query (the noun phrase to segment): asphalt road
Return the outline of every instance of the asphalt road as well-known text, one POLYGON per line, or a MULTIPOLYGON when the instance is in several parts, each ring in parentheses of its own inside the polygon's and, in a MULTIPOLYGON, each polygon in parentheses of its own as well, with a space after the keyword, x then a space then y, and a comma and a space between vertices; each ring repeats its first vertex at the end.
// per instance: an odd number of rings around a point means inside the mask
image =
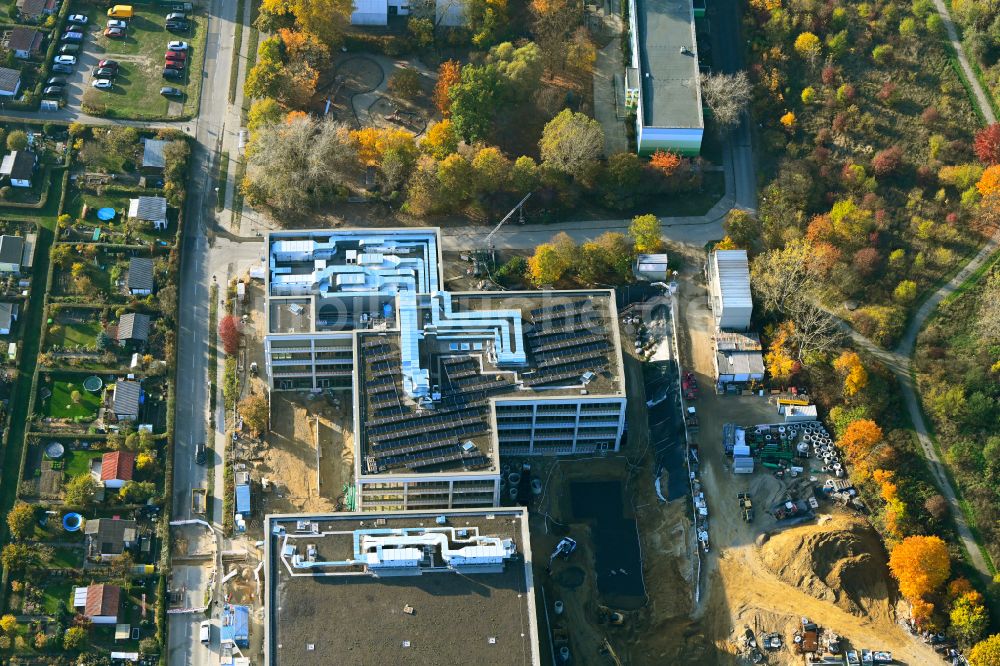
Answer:
MULTIPOLYGON (((208 475, 221 465, 221 455, 212 455, 203 467, 194 463, 194 446, 206 441, 207 413, 209 398, 207 383, 209 297, 212 274, 208 233, 215 201, 213 160, 223 132, 228 109, 228 82, 235 30, 235 3, 222 0, 211 0, 208 8, 209 20, 203 76, 204 82, 198 119, 187 124, 195 139, 192 153, 178 301, 180 305, 177 353, 177 400, 174 446, 174 518, 190 518, 190 488, 207 486, 208 475)), ((213 631, 212 643, 206 647, 197 640, 198 625, 205 617, 200 614, 170 615, 168 639, 169 663, 178 665, 205 666, 218 663, 218 629, 213 631)), ((172 587, 186 586, 192 601, 203 598, 211 567, 185 566, 174 569, 172 587)), ((213 521, 221 523, 220 485, 215 488, 213 521)))

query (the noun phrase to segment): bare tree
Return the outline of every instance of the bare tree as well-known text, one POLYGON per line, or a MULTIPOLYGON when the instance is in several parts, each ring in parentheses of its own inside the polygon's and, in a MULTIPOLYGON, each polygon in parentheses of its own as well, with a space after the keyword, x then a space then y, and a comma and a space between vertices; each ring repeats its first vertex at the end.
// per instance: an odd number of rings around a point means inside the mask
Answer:
POLYGON ((988 343, 994 343, 1000 341, 1000 271, 994 271, 987 279, 979 299, 979 306, 976 324, 976 330, 983 340, 988 343))
POLYGON ((796 323, 793 338, 798 347, 799 361, 816 352, 829 350, 842 338, 842 332, 835 317, 825 310, 818 302, 820 282, 816 274, 810 270, 813 263, 811 248, 803 242, 792 242, 784 248, 770 251, 758 256, 752 264, 752 287, 766 310, 783 314, 796 323))
POLYGON ((701 90, 704 101, 710 110, 720 134, 726 134, 739 124, 741 115, 747 107, 752 94, 752 85, 747 75, 743 70, 734 74, 701 74, 701 90))
POLYGON ((358 160, 347 127, 330 119, 318 120, 303 116, 288 122, 264 126, 257 131, 247 153, 247 176, 242 188, 253 205, 265 205, 283 212, 323 205, 335 200, 358 160))

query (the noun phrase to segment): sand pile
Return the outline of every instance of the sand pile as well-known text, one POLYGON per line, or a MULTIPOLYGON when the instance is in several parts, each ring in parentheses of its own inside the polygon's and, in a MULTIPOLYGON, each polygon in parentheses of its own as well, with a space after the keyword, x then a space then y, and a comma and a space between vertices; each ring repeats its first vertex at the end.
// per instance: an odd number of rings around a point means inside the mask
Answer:
POLYGON ((876 606, 886 606, 889 597, 887 560, 885 551, 879 537, 868 524, 855 519, 839 518, 822 525, 811 525, 796 527, 774 535, 760 547, 761 561, 780 579, 819 599, 832 602, 847 611, 859 615, 872 613, 876 606))

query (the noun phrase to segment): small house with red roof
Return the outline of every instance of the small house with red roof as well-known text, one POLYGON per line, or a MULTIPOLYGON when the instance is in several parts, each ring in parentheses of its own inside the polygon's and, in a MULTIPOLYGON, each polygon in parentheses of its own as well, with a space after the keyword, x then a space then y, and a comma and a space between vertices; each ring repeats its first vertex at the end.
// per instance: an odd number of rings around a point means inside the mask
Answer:
POLYGON ((104 454, 101 461, 100 480, 104 487, 114 489, 120 488, 126 483, 133 480, 136 453, 127 451, 115 451, 104 454))
POLYGON ((104 584, 96 584, 85 587, 74 588, 74 607, 82 610, 82 614, 94 624, 117 624, 121 600, 121 589, 118 585, 104 584))

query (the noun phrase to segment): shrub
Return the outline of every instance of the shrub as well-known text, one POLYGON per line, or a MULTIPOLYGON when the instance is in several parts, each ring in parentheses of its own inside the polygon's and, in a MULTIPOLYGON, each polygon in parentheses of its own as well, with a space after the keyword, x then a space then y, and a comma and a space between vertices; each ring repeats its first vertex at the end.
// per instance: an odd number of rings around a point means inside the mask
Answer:
POLYGON ((872 57, 876 64, 885 65, 892 61, 894 53, 892 45, 879 45, 874 48, 872 52, 872 57))
POLYGON ((873 159, 872 164, 873 170, 876 176, 885 176, 893 173, 901 166, 903 158, 903 149, 899 146, 893 146, 877 153, 873 159))

